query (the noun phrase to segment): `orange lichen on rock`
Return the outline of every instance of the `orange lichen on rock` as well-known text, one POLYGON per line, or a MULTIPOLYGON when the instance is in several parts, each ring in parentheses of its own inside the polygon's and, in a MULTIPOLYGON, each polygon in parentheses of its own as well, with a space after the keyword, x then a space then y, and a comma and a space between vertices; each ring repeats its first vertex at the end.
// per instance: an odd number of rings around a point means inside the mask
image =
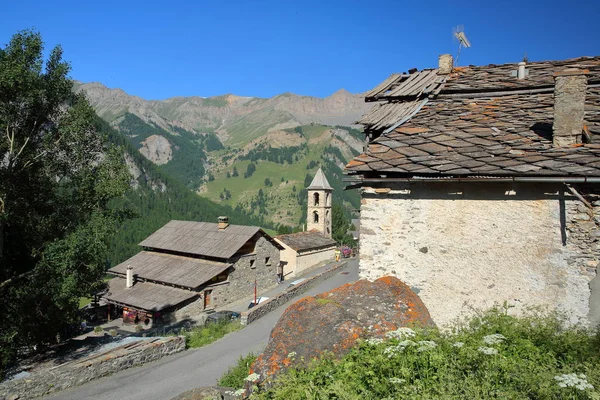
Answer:
POLYGON ((434 326, 429 313, 419 297, 405 284, 395 277, 387 276, 373 282, 361 280, 353 284, 347 284, 314 297, 306 297, 291 305, 284 313, 272 331, 268 344, 263 354, 259 356, 253 365, 251 371, 267 379, 276 375, 284 369, 304 364, 327 353, 339 358, 357 344, 358 340, 373 337, 383 338, 386 332, 405 326, 434 326))

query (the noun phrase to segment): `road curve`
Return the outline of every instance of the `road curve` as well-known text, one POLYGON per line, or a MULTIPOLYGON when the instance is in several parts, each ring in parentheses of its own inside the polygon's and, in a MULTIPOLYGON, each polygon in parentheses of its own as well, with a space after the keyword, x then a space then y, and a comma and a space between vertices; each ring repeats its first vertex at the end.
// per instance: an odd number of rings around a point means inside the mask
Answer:
POLYGON ((167 400, 185 391, 198 387, 215 385, 217 381, 229 367, 235 364, 239 358, 251 352, 260 353, 266 346, 270 332, 286 308, 299 298, 324 292, 358 279, 358 259, 350 259, 347 266, 331 277, 252 324, 241 330, 230 334, 212 344, 199 349, 185 351, 139 367, 129 369, 88 383, 81 386, 56 393, 44 398, 51 399, 78 400, 82 399, 91 400, 167 400))

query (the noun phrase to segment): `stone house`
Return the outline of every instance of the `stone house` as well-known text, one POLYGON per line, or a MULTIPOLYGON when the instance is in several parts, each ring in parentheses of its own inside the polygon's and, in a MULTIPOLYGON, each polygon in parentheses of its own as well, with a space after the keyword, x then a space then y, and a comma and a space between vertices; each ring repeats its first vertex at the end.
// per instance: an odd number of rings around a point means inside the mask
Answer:
POLYGON ((227 217, 219 217, 219 223, 214 223, 172 220, 140 243, 143 250, 131 258, 112 268, 108 272, 118 277, 109 281, 108 292, 102 296, 106 302, 115 306, 121 311, 125 322, 154 321, 170 322, 202 313, 252 295, 256 286, 259 290, 268 288, 276 283, 276 276, 280 263, 280 251, 282 247, 260 228, 252 226, 229 225, 227 217))
POLYGON ((296 276, 310 268, 335 259, 336 242, 332 238, 332 194, 333 190, 320 167, 311 183, 307 188, 307 232, 280 235, 273 238, 284 248, 281 252, 282 267, 280 272, 283 278, 296 276))
POLYGON ((336 242, 331 238, 319 232, 312 231, 289 234, 279 235, 274 238, 283 248, 281 252, 282 268, 283 278, 290 278, 301 274, 312 267, 332 261, 335 259, 336 242))
POLYGON ((453 68, 451 55, 442 55, 438 68, 393 75, 366 95, 366 100, 377 104, 358 121, 364 125, 367 141, 364 152, 346 165, 346 173, 357 179, 351 187, 361 188, 362 197, 360 227, 361 243, 360 276, 372 280, 385 275, 394 275, 410 285, 423 300, 437 325, 446 326, 458 317, 505 302, 517 313, 532 305, 564 311, 572 322, 598 324, 600 320, 600 280, 596 277, 600 251, 600 145, 597 138, 600 133, 600 56, 568 60, 453 68))

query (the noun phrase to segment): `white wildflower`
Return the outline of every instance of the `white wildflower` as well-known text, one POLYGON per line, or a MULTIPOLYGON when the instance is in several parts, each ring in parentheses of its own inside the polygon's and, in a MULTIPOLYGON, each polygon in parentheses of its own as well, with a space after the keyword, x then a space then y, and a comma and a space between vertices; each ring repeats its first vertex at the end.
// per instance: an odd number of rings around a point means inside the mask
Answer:
POLYGON ((554 377, 560 387, 574 387, 582 391, 588 389, 594 389, 593 385, 587 382, 587 378, 585 374, 579 374, 579 376, 574 373, 571 374, 565 374, 554 377))
POLYGON ((233 394, 235 397, 239 397, 243 395, 244 395, 245 391, 245 389, 240 389, 236 390, 233 394))
POLYGON ((369 345, 370 345, 374 346, 383 343, 383 339, 379 338, 369 338, 364 341, 369 345))
POLYGON ((484 337, 483 340, 486 344, 491 345, 492 345, 501 343, 507 338, 501 334, 492 334, 484 337))
POLYGON ((246 381, 255 382, 260 378, 260 375, 256 373, 252 373, 247 377, 245 379, 246 381))
POLYGON ((455 342, 453 345, 453 347, 462 348, 464 345, 464 343, 462 342, 455 342))
POLYGON ((405 340, 401 342, 400 342, 396 345, 387 347, 384 351, 384 355, 388 355, 388 358, 392 358, 397 354, 403 351, 407 347, 416 345, 416 343, 410 340, 405 340))
POLYGON ((426 351, 434 348, 438 346, 437 345, 434 341, 420 341, 416 343, 418 344, 416 345, 421 346, 416 350, 419 352, 426 351))
POLYGON ((401 327, 394 331, 390 331, 385 334, 387 338, 393 338, 400 339, 406 337, 413 337, 417 334, 411 328, 403 327, 401 327))
POLYGON ((288 353, 287 357, 289 358, 293 358, 298 354, 295 351, 291 351, 293 352, 288 353))
POLYGON ((485 354, 489 355, 493 355, 498 354, 498 350, 494 348, 486 347, 482 347, 484 346, 480 347, 477 350, 485 354))
POLYGON ((404 383, 407 381, 404 379, 394 377, 390 378, 389 377, 389 382, 393 384, 399 384, 404 383))

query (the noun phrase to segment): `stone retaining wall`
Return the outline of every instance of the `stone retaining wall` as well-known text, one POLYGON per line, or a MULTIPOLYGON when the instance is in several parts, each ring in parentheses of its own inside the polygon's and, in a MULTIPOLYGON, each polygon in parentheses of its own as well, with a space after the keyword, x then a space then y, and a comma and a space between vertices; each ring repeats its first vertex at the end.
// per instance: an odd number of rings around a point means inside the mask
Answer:
POLYGON ((38 397, 69 388, 81 385, 87 382, 118 372, 122 370, 154 361, 166 356, 185 350, 185 337, 181 336, 160 338, 136 341, 95 355, 47 370, 32 374, 28 377, 0 384, 0 399, 7 399, 11 398, 28 399, 38 397))
POLYGON ((348 262, 341 262, 325 271, 308 279, 302 283, 288 289, 274 298, 269 300, 254 307, 250 310, 242 313, 241 322, 243 325, 247 325, 257 320, 286 303, 296 296, 305 292, 317 284, 322 282, 327 279, 346 266, 348 262))

